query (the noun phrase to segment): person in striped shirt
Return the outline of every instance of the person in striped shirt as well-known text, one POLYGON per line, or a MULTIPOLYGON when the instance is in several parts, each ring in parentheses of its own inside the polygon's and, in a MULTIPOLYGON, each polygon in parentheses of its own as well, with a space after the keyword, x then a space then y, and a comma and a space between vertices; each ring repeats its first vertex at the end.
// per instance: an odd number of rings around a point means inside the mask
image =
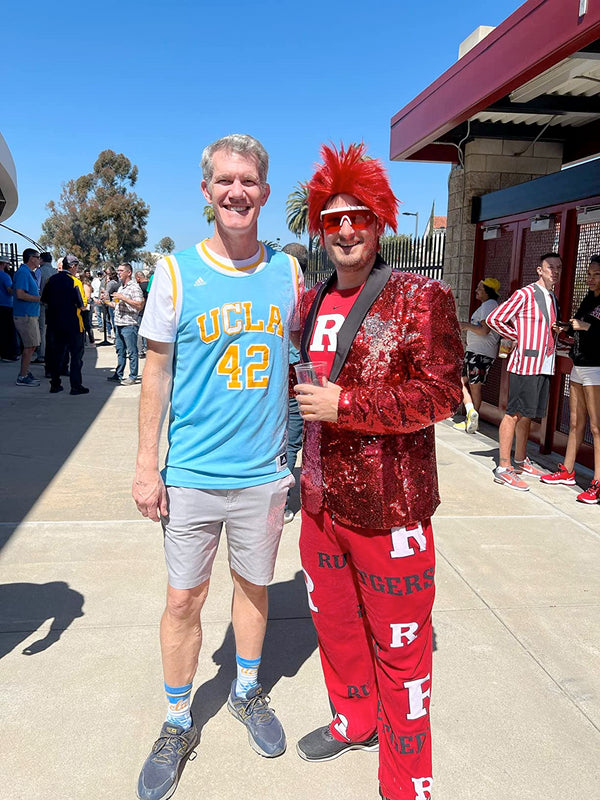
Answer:
POLYGON ((503 337, 515 343, 507 364, 507 370, 510 375, 508 404, 499 429, 499 465, 494 471, 494 481, 520 491, 529 491, 529 486, 519 475, 540 476, 543 472, 533 465, 525 453, 532 419, 545 417, 548 400, 550 379, 554 372, 556 335, 560 329, 556 323, 559 318, 558 305, 553 289, 561 277, 562 261, 559 253, 551 252, 542 255, 537 267, 538 281, 519 289, 487 316, 485 323, 503 337), (511 453, 514 438, 515 442, 514 469, 511 461, 511 453))

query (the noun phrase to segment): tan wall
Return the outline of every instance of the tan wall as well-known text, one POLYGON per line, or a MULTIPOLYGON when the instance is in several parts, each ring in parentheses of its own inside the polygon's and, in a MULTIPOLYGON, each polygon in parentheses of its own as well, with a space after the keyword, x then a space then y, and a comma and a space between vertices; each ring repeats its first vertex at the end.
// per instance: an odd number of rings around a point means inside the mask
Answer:
POLYGON ((476 226, 470 222, 473 197, 519 184, 560 170, 562 165, 562 145, 558 143, 535 143, 519 140, 477 139, 466 145, 464 169, 458 165, 451 169, 448 181, 447 237, 444 264, 444 280, 450 284, 455 295, 459 319, 467 320, 471 298, 475 237, 476 226))

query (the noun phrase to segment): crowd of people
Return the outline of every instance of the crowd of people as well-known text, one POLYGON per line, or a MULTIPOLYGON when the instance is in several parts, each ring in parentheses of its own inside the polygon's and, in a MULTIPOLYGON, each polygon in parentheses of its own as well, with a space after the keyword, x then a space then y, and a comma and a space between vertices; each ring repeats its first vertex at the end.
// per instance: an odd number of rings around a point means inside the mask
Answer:
POLYGON ((572 485, 576 483, 574 470, 577 453, 583 441, 588 421, 592 435, 594 455, 594 474, 589 487, 576 496, 577 501, 588 504, 600 504, 600 255, 591 255, 586 275, 587 291, 573 318, 561 322, 558 301, 553 291, 561 276, 562 260, 558 252, 541 254, 537 268, 538 281, 516 290, 504 303, 498 304, 500 284, 497 279, 489 277, 477 283, 475 297, 480 304, 468 322, 460 322, 461 329, 466 332, 466 348, 463 361, 462 390, 466 419, 453 427, 474 434, 478 428, 483 386, 497 355, 508 357, 509 393, 507 407, 499 428, 499 463, 494 472, 494 481, 517 491, 530 491, 525 477, 539 478, 542 483, 553 485, 572 485), (551 378, 555 371, 557 347, 568 347, 573 366, 569 378, 570 426, 564 463, 554 473, 545 473, 526 456, 531 421, 544 419, 547 411, 551 378), (514 458, 510 458, 514 442, 514 458))
POLYGON ((50 394, 63 391, 61 378, 69 376, 71 395, 87 394, 90 390, 82 384, 82 371, 86 340, 90 347, 96 346, 94 324, 106 342, 113 341, 116 352, 116 368, 108 380, 126 385, 140 382, 139 359, 145 357, 145 345, 138 333, 150 282, 144 271, 138 270, 134 278, 132 265, 126 262, 116 268, 99 269, 93 278, 90 269, 84 267, 76 256, 68 254, 58 260, 56 267, 52 267, 52 254, 27 247, 22 254, 23 262, 13 275, 10 259, 0 253, 0 357, 3 362, 21 362, 16 384, 22 387, 37 388, 42 381, 30 371, 30 364, 44 364, 44 377, 50 380, 50 394), (123 374, 129 360, 129 377, 123 374))

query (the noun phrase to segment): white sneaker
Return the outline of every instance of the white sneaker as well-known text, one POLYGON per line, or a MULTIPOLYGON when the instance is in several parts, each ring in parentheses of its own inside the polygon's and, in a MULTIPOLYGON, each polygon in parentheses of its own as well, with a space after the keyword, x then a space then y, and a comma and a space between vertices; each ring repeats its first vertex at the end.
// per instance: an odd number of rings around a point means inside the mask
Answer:
POLYGON ((476 433, 478 429, 479 415, 475 408, 468 411, 466 420, 465 429, 466 433, 472 434, 476 433))

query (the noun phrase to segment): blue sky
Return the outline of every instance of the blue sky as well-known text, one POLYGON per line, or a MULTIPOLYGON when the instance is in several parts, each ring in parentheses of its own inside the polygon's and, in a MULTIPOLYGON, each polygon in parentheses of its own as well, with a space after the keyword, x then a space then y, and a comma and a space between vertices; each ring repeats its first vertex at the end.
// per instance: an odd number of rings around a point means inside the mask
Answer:
MULTIPOLYGON (((438 215, 446 212, 448 165, 389 162, 390 118, 456 61, 459 43, 479 25, 498 25, 522 4, 516 0, 498 0, 488 5, 479 0, 404 2, 400 0, 327 2, 314 0, 292 3, 270 0, 256 3, 184 1, 134 3, 126 0, 87 4, 70 0, 60 3, 12 1, 2 6, 3 46, 0 129, 13 155, 18 174, 19 208, 6 223, 37 239, 49 200, 58 199, 62 182, 90 171, 99 151, 109 148, 123 153, 140 168, 136 192, 149 204, 148 249, 168 234, 180 250, 211 234, 202 217, 199 162, 203 146, 230 132, 248 132, 261 140, 270 154, 271 197, 260 215, 259 237, 292 241, 285 223, 285 201, 296 183, 309 177, 322 142, 366 141, 370 154, 384 159, 403 211, 419 212, 421 234, 434 199, 438 215)), ((413 233, 415 218, 399 216, 399 232, 413 233)), ((0 228, 0 241, 16 240, 0 228)))

